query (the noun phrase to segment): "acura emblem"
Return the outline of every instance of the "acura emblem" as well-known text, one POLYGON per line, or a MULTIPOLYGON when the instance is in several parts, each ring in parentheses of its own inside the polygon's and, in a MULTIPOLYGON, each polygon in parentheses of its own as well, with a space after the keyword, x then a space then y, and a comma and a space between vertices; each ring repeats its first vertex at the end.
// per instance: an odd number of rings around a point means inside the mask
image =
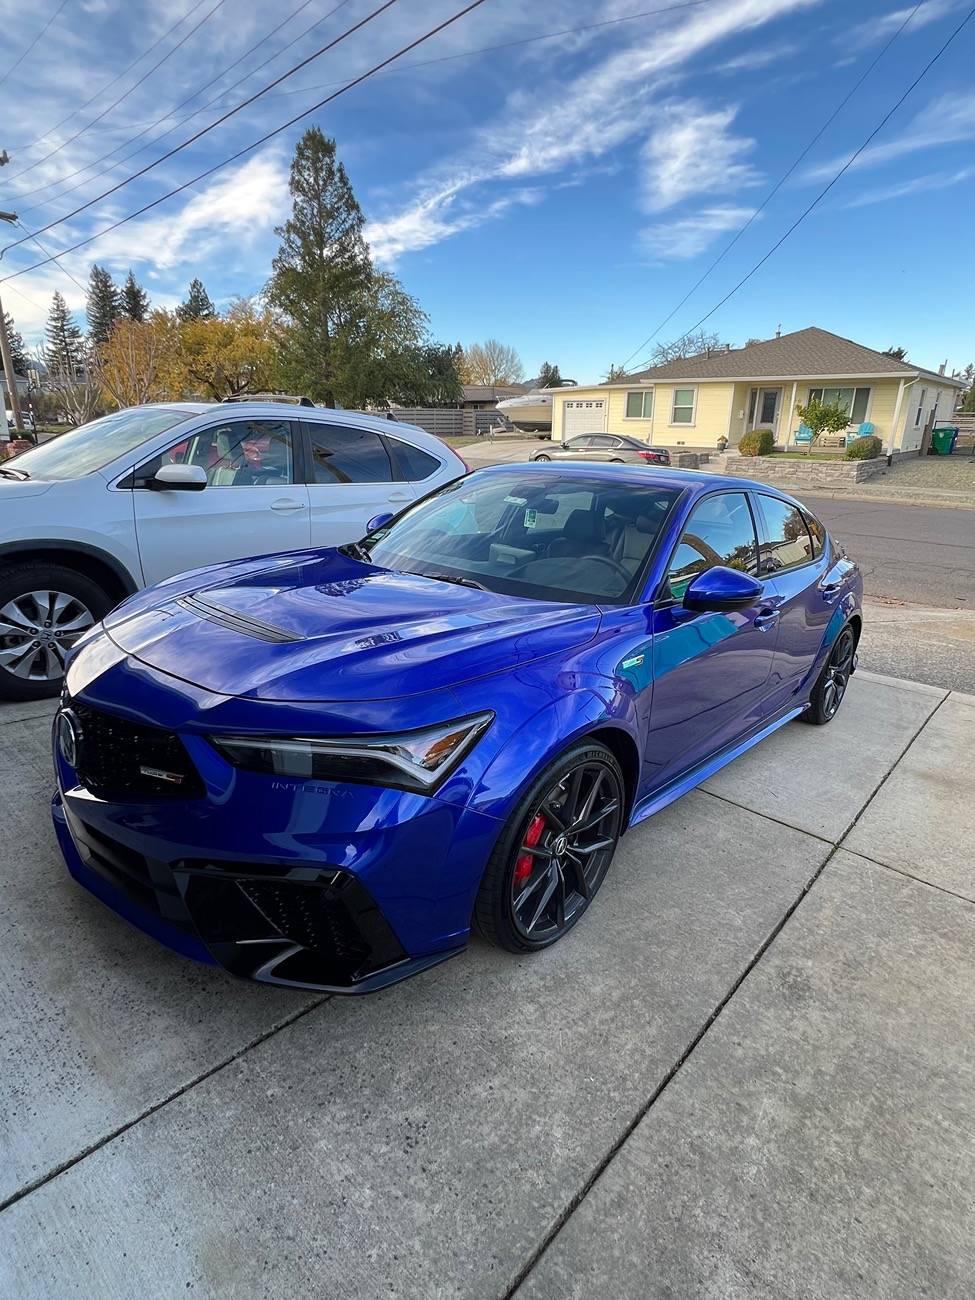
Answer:
POLYGON ((76 714, 66 707, 57 714, 55 722, 55 732, 59 750, 66 763, 73 768, 77 767, 82 738, 82 731, 80 722, 76 714))

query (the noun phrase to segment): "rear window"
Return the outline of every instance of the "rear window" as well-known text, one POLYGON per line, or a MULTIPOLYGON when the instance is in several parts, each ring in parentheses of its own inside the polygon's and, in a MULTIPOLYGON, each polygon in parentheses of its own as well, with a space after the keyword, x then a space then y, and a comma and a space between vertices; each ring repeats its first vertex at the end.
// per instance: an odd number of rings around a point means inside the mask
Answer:
POLYGON ((404 478, 408 481, 420 481, 429 477, 440 468, 441 463, 437 458, 418 448, 399 439, 388 439, 393 455, 399 470, 399 477, 404 478))

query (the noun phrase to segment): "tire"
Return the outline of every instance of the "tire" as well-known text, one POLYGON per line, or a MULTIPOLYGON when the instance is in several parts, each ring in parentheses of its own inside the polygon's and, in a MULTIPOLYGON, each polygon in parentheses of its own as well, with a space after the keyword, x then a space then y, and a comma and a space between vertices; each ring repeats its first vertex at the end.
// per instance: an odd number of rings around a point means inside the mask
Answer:
POLYGON ((825 665, 810 694, 809 706, 800 716, 802 720, 812 725, 826 725, 835 717, 844 697, 854 667, 857 638, 852 626, 847 623, 834 641, 825 665))
POLYGON ((624 464, 623 460, 616 458, 612 458, 609 463, 616 464, 624 464))
POLYGON ((536 462, 550 462, 552 458, 550 455, 542 453, 538 453, 532 458, 536 462))
POLYGON ((91 579, 69 567, 41 562, 25 562, 14 566, 0 578, 0 698, 11 700, 29 700, 58 695, 62 686, 64 653, 86 630, 103 617, 115 603, 107 592, 91 579))
POLYGON ((623 827, 624 781, 619 764, 609 749, 594 741, 582 741, 570 747, 536 780, 515 809, 488 862, 475 905, 474 926, 487 941, 512 953, 535 952, 552 945, 575 925, 587 909, 608 872, 623 827), (561 816, 569 806, 575 819, 586 822, 581 831, 561 830, 561 816), (595 807, 586 814, 586 801, 595 798, 595 807), (573 845, 586 848, 587 853, 573 854, 573 845), (528 924, 537 910, 536 924, 528 924))

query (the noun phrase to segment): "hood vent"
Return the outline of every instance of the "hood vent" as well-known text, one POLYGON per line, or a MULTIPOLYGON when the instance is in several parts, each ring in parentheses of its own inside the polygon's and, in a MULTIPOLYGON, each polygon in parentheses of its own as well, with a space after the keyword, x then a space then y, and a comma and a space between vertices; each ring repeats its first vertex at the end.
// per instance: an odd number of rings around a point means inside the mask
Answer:
POLYGON ((234 632, 270 643, 284 644, 303 640, 303 637, 294 635, 280 628, 223 606, 198 593, 178 598, 176 602, 180 607, 197 616, 234 632))

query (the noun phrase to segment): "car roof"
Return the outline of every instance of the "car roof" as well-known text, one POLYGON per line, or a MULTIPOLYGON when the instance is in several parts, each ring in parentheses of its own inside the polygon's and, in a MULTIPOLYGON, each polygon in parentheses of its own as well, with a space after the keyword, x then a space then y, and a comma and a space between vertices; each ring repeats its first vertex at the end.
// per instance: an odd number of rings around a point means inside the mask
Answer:
POLYGON ((697 496, 716 489, 760 491, 794 503, 796 499, 767 484, 742 477, 689 469, 673 469, 661 466, 637 465, 602 465, 597 462, 576 463, 562 461, 558 462, 530 462, 490 466, 474 471, 478 476, 509 471, 534 473, 551 477, 568 476, 590 479, 595 477, 603 479, 610 485, 626 482, 636 486, 668 487, 690 490, 697 496))

